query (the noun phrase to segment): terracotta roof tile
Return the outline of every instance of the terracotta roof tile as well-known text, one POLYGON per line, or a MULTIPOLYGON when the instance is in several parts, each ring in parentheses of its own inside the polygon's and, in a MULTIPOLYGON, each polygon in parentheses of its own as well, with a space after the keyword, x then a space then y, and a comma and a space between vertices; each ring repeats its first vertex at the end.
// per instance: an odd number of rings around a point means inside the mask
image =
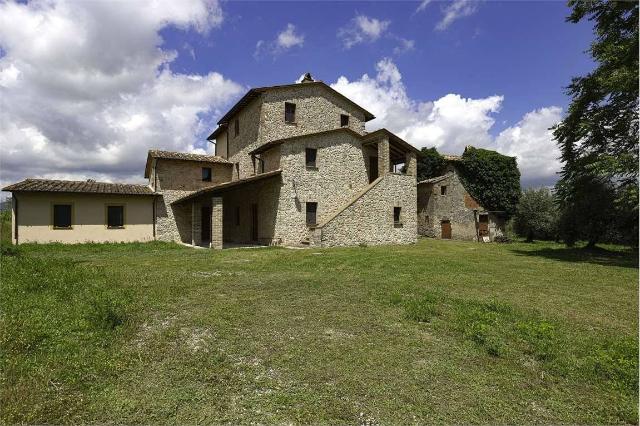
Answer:
POLYGON ((77 193, 113 194, 130 195, 156 195, 151 188, 145 185, 120 183, 97 182, 92 180, 82 181, 55 180, 43 179, 26 179, 22 181, 5 187, 4 186, 3 191, 19 192, 54 192, 77 193))

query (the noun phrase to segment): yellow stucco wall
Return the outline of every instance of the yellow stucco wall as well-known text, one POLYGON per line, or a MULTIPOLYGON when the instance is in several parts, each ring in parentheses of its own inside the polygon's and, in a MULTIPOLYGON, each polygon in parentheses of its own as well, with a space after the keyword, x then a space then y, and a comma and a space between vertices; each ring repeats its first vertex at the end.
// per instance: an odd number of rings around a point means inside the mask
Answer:
POLYGON ((121 196, 108 194, 44 193, 14 193, 13 197, 17 200, 17 236, 15 226, 12 227, 12 234, 14 244, 32 242, 44 243, 51 242, 73 243, 90 242, 125 242, 153 240, 153 196, 121 196), (53 204, 72 204, 72 229, 53 229, 53 204), (121 229, 108 229, 106 223, 106 205, 125 205, 125 226, 121 229))

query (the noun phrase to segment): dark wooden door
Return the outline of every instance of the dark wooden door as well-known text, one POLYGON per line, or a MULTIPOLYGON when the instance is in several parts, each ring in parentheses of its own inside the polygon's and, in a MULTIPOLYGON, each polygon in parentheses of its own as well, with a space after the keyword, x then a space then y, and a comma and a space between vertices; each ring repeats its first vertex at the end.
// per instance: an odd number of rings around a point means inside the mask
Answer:
POLYGON ((251 209, 251 240, 254 241, 258 241, 258 205, 256 204, 252 204, 251 209))
POLYGON ((201 209, 201 237, 202 241, 211 241, 211 207, 207 206, 203 206, 201 209))
POLYGON ((445 220, 441 222, 441 238, 444 239, 451 239, 452 234, 451 229, 451 224, 449 220, 445 220))
POLYGON ((379 173, 378 168, 378 157, 373 156, 369 156, 369 181, 370 183, 377 179, 379 173))

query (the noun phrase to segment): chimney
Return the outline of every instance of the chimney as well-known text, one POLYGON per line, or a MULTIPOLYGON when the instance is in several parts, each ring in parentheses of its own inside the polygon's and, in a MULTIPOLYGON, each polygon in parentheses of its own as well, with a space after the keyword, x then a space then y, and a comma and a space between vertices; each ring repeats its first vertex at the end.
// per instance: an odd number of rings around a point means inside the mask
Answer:
POLYGON ((306 73, 305 73, 303 78, 301 82, 302 83, 314 82, 316 80, 314 80, 309 72, 308 72, 306 73))

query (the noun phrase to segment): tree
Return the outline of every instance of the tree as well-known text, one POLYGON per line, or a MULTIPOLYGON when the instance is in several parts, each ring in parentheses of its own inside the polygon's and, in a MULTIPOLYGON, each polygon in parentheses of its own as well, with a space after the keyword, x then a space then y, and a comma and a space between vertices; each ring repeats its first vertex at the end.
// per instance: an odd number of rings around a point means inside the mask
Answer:
POLYGON ((514 218, 514 224, 515 232, 519 235, 526 238, 526 242, 531 242, 535 239, 552 239, 555 237, 557 224, 557 209, 553 194, 545 187, 540 189, 528 189, 524 191, 520 197, 514 218))
POLYGON ((570 0, 568 5, 574 9, 566 21, 576 23, 584 19, 594 21, 595 40, 588 51, 597 64, 595 70, 582 77, 573 78, 566 93, 572 97, 567 116, 554 129, 554 135, 560 147, 563 167, 556 191, 563 218, 563 226, 569 242, 578 238, 586 238, 591 246, 601 237, 594 235, 594 224, 602 222, 619 226, 622 234, 637 233, 638 193, 637 187, 638 173, 638 101, 639 97, 638 80, 638 1, 576 0, 570 0), (594 216, 584 211, 576 210, 576 206, 598 208, 598 214, 594 216), (571 213, 580 214, 578 218, 569 218, 571 213))
POLYGON ((417 160, 417 180, 420 181, 436 177, 441 175, 446 164, 444 159, 435 148, 422 148, 417 160))
POLYGON ((520 186, 520 175, 515 158, 503 155, 491 150, 480 149, 469 146, 465 150, 460 161, 456 163, 458 169, 465 188, 470 194, 475 199, 487 210, 500 211, 505 211, 508 216, 514 215, 521 191, 520 186))

